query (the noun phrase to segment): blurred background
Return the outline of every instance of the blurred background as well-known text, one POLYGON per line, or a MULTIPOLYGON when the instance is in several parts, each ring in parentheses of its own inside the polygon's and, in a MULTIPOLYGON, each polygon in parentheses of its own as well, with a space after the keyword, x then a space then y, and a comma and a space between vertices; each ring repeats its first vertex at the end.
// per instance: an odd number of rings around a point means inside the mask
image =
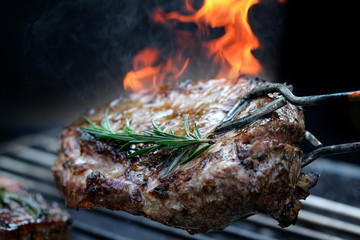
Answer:
MULTIPOLYGON (((184 0, 125 1, 115 0, 63 0, 59 1, 39 0, 3 0, 0 4, 1 17, 0 58, 0 76, 1 80, 0 97, 1 114, 0 123, 0 141, 6 141, 19 136, 48 129, 57 128, 69 124, 87 109, 101 105, 123 94, 122 80, 131 67, 132 57, 140 50, 147 46, 163 46, 169 51, 174 50, 174 33, 164 26, 150 22, 150 14, 157 7, 162 7, 166 11, 184 11, 184 0)), ((294 93, 300 96, 359 90, 360 82, 357 75, 359 50, 359 36, 356 32, 358 21, 356 7, 327 1, 291 0, 286 1, 260 0, 260 3, 251 8, 249 14, 249 22, 261 45, 254 53, 264 67, 264 72, 260 77, 273 82, 285 82, 294 86, 294 93)), ((314 133, 326 145, 360 140, 360 102, 343 103, 305 107, 307 129, 314 133)), ((342 161, 352 162, 360 164, 359 154, 347 154, 333 157, 342 161)), ((180 26, 185 29, 190 29, 195 26, 180 26)), ((221 29, 217 29, 213 34, 221 34, 221 29)), ((201 1, 196 1, 197 6, 201 7, 201 1)))

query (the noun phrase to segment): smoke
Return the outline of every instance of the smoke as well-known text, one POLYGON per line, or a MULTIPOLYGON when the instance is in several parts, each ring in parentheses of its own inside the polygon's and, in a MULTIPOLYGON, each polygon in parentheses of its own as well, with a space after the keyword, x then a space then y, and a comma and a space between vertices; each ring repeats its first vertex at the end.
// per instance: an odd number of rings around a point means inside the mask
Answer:
MULTIPOLYGON (((165 45, 169 38, 168 31, 161 26, 152 24, 149 17, 154 7, 163 4, 168 1, 156 1, 152 2, 136 0, 130 1, 106 0, 87 1, 81 0, 62 1, 52 6, 47 6, 38 18, 23 25, 24 45, 23 63, 27 77, 32 85, 52 87, 62 90, 74 88, 81 98, 85 96, 98 97, 97 93, 111 91, 115 88, 120 91, 122 87, 122 78, 131 67, 131 60, 134 54, 150 44, 157 46, 165 45)), ((165 4, 170 8, 177 2, 180 6, 183 1, 171 1, 171 4, 165 4)))
MULTIPOLYGON (((98 101, 106 96, 113 97, 122 90, 122 80, 127 72, 131 69, 133 56, 142 49, 149 46, 162 49, 165 54, 171 54, 176 51, 178 42, 175 38, 174 30, 160 24, 156 24, 151 21, 151 15, 154 9, 161 7, 165 12, 175 11, 184 12, 184 0, 166 0, 148 1, 134 0, 130 1, 108 0, 64 0, 54 4, 46 5, 37 17, 23 24, 23 32, 24 46, 23 63, 28 85, 36 91, 48 88, 56 89, 59 94, 66 92, 71 98, 75 96, 85 101, 90 99, 98 101)), ((273 48, 266 43, 277 42, 279 35, 270 34, 275 28, 280 29, 282 27, 271 25, 275 15, 271 14, 272 10, 278 9, 278 4, 271 3, 267 0, 263 0, 260 7, 256 6, 249 14, 249 19, 256 35, 260 38, 262 48, 254 53, 261 60, 271 58, 270 67, 274 67, 277 46, 273 48), (272 50, 264 54, 264 48, 272 50)), ((210 65, 200 56, 196 56, 195 49, 193 53, 196 59, 190 68, 191 73, 188 77, 195 73, 207 77, 211 75, 210 67, 200 68, 201 62, 210 65)), ((177 30, 190 30, 195 27, 190 24, 178 24, 177 30)), ((220 28, 210 30, 215 36, 222 32, 220 28)), ((200 7, 202 1, 194 1, 194 7, 200 7)), ((202 36, 193 35, 194 39, 200 41, 202 36)))

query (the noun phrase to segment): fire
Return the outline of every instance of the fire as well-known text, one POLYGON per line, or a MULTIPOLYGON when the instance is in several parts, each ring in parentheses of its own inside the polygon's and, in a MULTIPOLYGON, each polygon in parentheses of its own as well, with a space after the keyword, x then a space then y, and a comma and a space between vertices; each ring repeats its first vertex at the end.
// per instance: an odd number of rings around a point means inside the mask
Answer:
MULTIPOLYGON (((204 0, 202 7, 196 11, 192 5, 193 0, 185 0, 185 7, 190 15, 183 15, 177 12, 165 13, 162 9, 158 9, 153 12, 152 18, 154 22, 161 24, 169 24, 175 21, 187 23, 195 23, 201 33, 205 36, 209 36, 209 27, 214 28, 224 28, 224 34, 218 38, 201 42, 201 48, 202 54, 212 60, 213 64, 219 68, 217 77, 235 77, 241 74, 246 74, 255 75, 262 71, 262 67, 256 58, 252 54, 252 50, 259 48, 259 43, 252 31, 248 22, 248 12, 251 6, 259 2, 256 0, 204 0)), ((133 64, 134 70, 128 73, 125 78, 124 83, 125 89, 131 88, 134 92, 145 88, 154 88, 163 82, 165 78, 169 79, 168 75, 170 74, 170 79, 176 79, 180 77, 189 63, 190 58, 186 58, 180 67, 175 67, 173 58, 169 58, 166 62, 156 64, 159 58, 160 51, 150 48, 146 48, 138 53, 134 59, 133 64)), ((186 47, 186 41, 182 40, 184 50, 186 47)), ((189 37, 189 43, 193 41, 189 37)), ((183 62, 180 59, 176 62, 183 62)))
POLYGON ((170 58, 164 63, 159 63, 158 65, 154 65, 158 62, 160 53, 157 49, 151 48, 145 48, 136 55, 133 60, 133 66, 134 70, 127 73, 124 80, 123 84, 125 89, 130 89, 135 92, 146 89, 150 89, 154 90, 161 85, 166 76, 170 80, 179 78, 182 74, 186 68, 189 62, 189 58, 186 59, 181 69, 177 68, 174 64, 172 58, 170 58))

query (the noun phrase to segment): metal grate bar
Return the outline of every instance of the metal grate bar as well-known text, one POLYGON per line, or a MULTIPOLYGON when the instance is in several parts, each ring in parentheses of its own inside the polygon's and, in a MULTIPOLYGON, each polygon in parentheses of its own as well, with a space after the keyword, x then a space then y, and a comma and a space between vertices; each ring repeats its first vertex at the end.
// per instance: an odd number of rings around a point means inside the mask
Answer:
MULTIPOLYGON (((112 227, 119 225, 123 227, 123 231, 130 229, 135 232, 137 231, 139 235, 142 235, 149 238, 154 239, 154 237, 151 238, 151 235, 156 236, 162 236, 166 239, 180 239, 187 239, 210 240, 214 239, 206 236, 197 235, 193 236, 182 230, 171 228, 149 220, 147 221, 140 221, 144 219, 144 218, 140 216, 133 216, 124 212, 123 217, 112 213, 116 211, 113 211, 102 209, 95 209, 93 210, 84 210, 78 211, 84 214, 88 214, 89 217, 95 215, 98 220, 101 221, 101 218, 105 222, 111 222, 113 226, 112 227), (132 218, 127 217, 131 216, 132 218)), ((84 216, 78 216, 78 213, 74 213, 74 217, 84 218, 84 216)), ((117 228, 112 231, 118 232, 117 228)), ((138 235, 137 238, 141 238, 138 235)))
POLYGON ((355 235, 360 237, 360 226, 332 218, 314 213, 304 210, 303 210, 299 212, 299 220, 300 218, 303 222, 304 221, 331 229, 355 235))
POLYGON ((274 229, 274 230, 281 231, 293 234, 293 235, 297 235, 303 239, 305 238, 308 239, 329 240, 338 240, 343 239, 332 235, 331 235, 318 231, 307 228, 297 225, 292 225, 286 228, 283 228, 279 229, 279 227, 275 221, 267 216, 265 216, 261 214, 258 214, 246 219, 256 224, 267 226, 274 229))
POLYGON ((53 177, 51 172, 50 171, 40 167, 33 165, 31 165, 14 158, 10 158, 5 156, 0 156, 0 169, 1 169, 20 174, 24 174, 40 180, 51 182, 52 182, 53 177))
POLYGON ((105 209, 97 209, 93 211, 104 213, 102 214, 108 214, 117 218, 122 219, 128 221, 130 221, 143 226, 143 227, 155 229, 155 230, 169 233, 170 232, 174 235, 184 238, 188 239, 205 240, 209 240, 214 239, 200 234, 194 236, 190 236, 187 232, 183 230, 170 227, 150 220, 141 216, 137 216, 129 214, 129 213, 118 211, 113 211, 105 209))
POLYGON ((60 195, 58 191, 54 187, 47 184, 41 183, 43 182, 35 181, 33 180, 19 175, 10 173, 9 172, 0 170, 0 174, 8 176, 18 180, 20 182, 25 186, 28 188, 35 190, 49 196, 60 199, 60 195))
POLYGON ((56 154, 52 154, 38 149, 33 148, 23 145, 17 145, 8 151, 11 155, 17 158, 22 159, 41 165, 46 166, 47 168, 51 166, 52 163, 56 160, 57 156, 56 154))
POLYGON ((303 201, 303 205, 310 208, 327 212, 333 214, 353 219, 353 220, 360 221, 360 208, 355 207, 334 201, 333 201, 316 196, 312 195, 310 195, 307 199, 307 201, 303 201))
POLYGON ((10 141, 2 144, 0 146, 0 154, 6 152, 14 150, 16 150, 18 146, 41 146, 45 149, 49 149, 53 152, 57 152, 59 145, 58 135, 60 130, 56 130, 52 131, 49 131, 43 132, 39 134, 33 134, 24 136, 10 141))
POLYGON ((232 234, 238 237, 241 237, 242 240, 244 238, 256 240, 260 239, 265 240, 275 240, 278 238, 268 237, 270 236, 265 236, 262 234, 261 234, 244 229, 233 226, 230 226, 223 230, 225 233, 232 234))
POLYGON ((100 228, 96 226, 92 225, 91 226, 86 223, 77 221, 76 220, 73 224, 73 227, 87 234, 98 237, 105 240, 129 240, 132 238, 128 238, 124 236, 121 236, 117 233, 105 230, 104 228, 100 228))

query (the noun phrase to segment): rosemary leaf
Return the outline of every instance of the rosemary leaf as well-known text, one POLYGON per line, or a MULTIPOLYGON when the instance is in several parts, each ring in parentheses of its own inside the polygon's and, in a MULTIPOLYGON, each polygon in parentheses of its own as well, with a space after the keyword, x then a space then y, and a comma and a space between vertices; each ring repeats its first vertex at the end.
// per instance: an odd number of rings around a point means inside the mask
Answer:
POLYGON ((184 126, 185 132, 187 137, 190 137, 190 133, 191 134, 189 129, 188 120, 189 115, 187 115, 189 114, 185 115, 184 126))
POLYGON ((199 131, 196 123, 194 123, 194 132, 197 138, 199 139, 203 138, 202 137, 199 131))
POLYGON ((185 144, 186 145, 182 144, 178 144, 180 145, 164 145, 160 148, 165 150, 168 149, 178 149, 183 147, 187 145, 185 144))
POLYGON ((177 140, 178 139, 174 140, 164 140, 156 141, 155 143, 157 144, 170 145, 168 146, 173 145, 180 145, 178 146, 184 145, 195 144, 199 142, 199 140, 195 139, 177 140))
POLYGON ((163 176, 164 179, 170 171, 173 170, 180 161, 182 158, 187 152, 191 146, 187 146, 179 150, 180 151, 177 156, 173 159, 171 163, 166 170, 163 176))
POLYGON ((129 142, 121 146, 118 150, 118 151, 122 151, 126 149, 135 143, 132 142, 129 142))
POLYGON ((136 131, 133 129, 132 129, 130 125, 131 125, 132 120, 128 119, 126 119, 126 123, 123 129, 123 132, 129 134, 136 134, 136 131))
POLYGON ((45 213, 46 209, 38 204, 34 201, 29 199, 25 199, 25 198, 15 193, 11 193, 7 192, 4 191, 4 188, 0 188, 0 207, 4 207, 5 206, 11 210, 13 210, 14 209, 13 202, 17 203, 23 208, 32 216, 35 218, 39 218, 45 213))
POLYGON ((100 127, 97 125, 84 115, 81 116, 89 123, 92 128, 96 129, 100 129, 101 131, 101 127, 100 127))
POLYGON ((197 137, 193 134, 189 134, 189 136, 195 139, 197 139, 197 137))
POLYGON ((161 133, 164 131, 161 129, 160 128, 156 123, 154 119, 152 119, 152 125, 154 129, 154 132, 161 133))
POLYGON ((115 133, 110 124, 110 122, 108 116, 109 109, 107 108, 105 112, 105 117, 101 122, 101 127, 112 133, 115 133))
POLYGON ((83 116, 89 125, 79 128, 84 132, 88 133, 98 138, 105 139, 111 142, 122 145, 117 151, 122 151, 127 149, 134 144, 150 144, 152 145, 137 150, 127 155, 128 158, 132 158, 139 155, 152 153, 160 149, 174 149, 170 156, 171 160, 173 158, 172 162, 165 172, 164 177, 186 156, 188 156, 182 163, 182 164, 196 157, 207 150, 212 143, 215 143, 210 139, 202 137, 195 122, 194 125, 194 133, 190 132, 188 120, 189 115, 185 115, 184 124, 185 135, 183 136, 174 134, 174 130, 172 127, 169 132, 165 132, 166 127, 157 125, 154 119, 151 120, 153 130, 144 130, 140 133, 136 132, 131 126, 132 119, 127 119, 121 132, 115 132, 111 126, 109 118, 109 110, 106 108, 104 119, 101 119, 100 126, 93 122, 87 117, 83 116), (207 144, 205 147, 198 149, 203 142, 207 144))
POLYGON ((132 158, 139 155, 146 153, 150 153, 153 152, 158 149, 162 147, 161 145, 157 145, 153 146, 142 148, 126 156, 129 158, 132 158))
POLYGON ((181 165, 195 158, 200 155, 208 149, 211 145, 209 144, 201 148, 197 151, 190 155, 185 160, 180 163, 181 165))
POLYGON ((198 149, 201 144, 199 143, 195 145, 194 145, 191 150, 188 154, 188 156, 190 156, 198 149))

